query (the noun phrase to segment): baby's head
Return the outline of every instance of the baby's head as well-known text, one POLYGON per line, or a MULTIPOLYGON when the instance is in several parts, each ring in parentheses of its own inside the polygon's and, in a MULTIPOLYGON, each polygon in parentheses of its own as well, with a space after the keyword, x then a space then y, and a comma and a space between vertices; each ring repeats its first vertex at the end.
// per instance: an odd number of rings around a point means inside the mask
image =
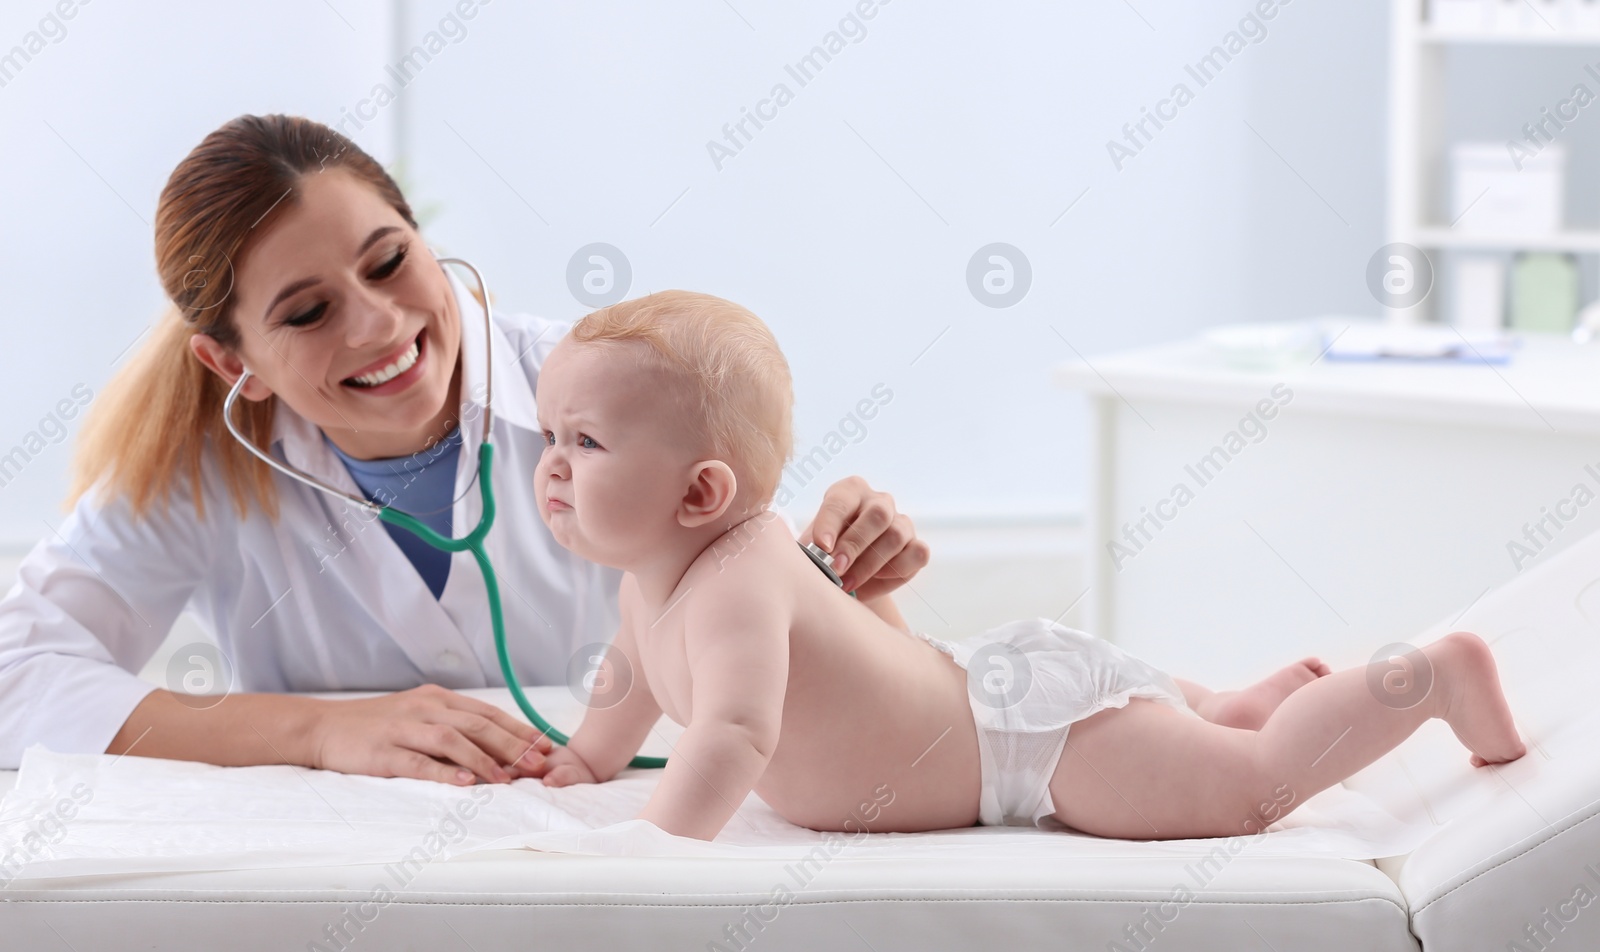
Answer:
POLYGON ((599 310, 581 319, 550 353, 539 375, 535 402, 547 445, 536 471, 536 496, 542 516, 559 543, 593 562, 627 569, 689 533, 715 535, 762 510, 773 498, 792 447, 792 386, 788 365, 769 328, 746 308, 710 295, 677 290, 660 292, 599 310))

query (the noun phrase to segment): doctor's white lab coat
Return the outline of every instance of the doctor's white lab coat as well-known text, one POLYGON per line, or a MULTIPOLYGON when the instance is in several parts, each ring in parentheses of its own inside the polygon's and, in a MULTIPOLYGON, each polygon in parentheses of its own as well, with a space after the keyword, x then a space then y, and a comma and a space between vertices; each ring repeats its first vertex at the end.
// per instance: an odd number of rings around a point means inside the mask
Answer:
MULTIPOLYGON (((15 768, 25 747, 39 742, 59 752, 102 753, 130 713, 155 685, 136 677, 183 610, 192 611, 217 640, 231 678, 211 691, 296 692, 335 690, 401 690, 430 682, 456 689, 502 685, 482 578, 470 553, 455 553, 442 597, 436 599, 378 519, 349 504, 277 474, 280 515, 275 523, 256 510, 240 522, 211 456, 202 469, 206 518, 198 521, 184 481, 164 513, 156 505, 144 521, 134 521, 123 502, 87 493, 61 527, 34 548, 20 567, 17 583, 0 604, 0 768, 15 768)), ((538 512, 532 481, 544 442, 535 417, 534 388, 542 362, 570 326, 564 322, 495 314, 492 332, 494 472, 498 519, 486 542, 501 588, 509 650, 518 679, 529 685, 567 684, 569 663, 583 646, 609 642, 618 624, 616 595, 621 573, 571 555, 554 541, 538 512)), ((454 280, 462 321, 462 449, 457 472, 453 530, 458 537, 477 524, 482 504, 475 483, 482 419, 484 331, 480 308, 454 280)), ((291 465, 359 497, 361 493, 316 427, 279 403, 272 441, 291 465)))

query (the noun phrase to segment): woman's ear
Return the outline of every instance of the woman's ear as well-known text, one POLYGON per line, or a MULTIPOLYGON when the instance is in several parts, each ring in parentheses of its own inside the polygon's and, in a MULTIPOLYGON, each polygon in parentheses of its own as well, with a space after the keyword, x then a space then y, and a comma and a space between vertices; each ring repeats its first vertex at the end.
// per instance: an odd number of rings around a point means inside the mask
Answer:
POLYGON ((733 501, 737 488, 736 476, 728 465, 719 460, 706 460, 695 464, 691 473, 691 482, 679 505, 678 520, 684 527, 693 528, 718 520, 726 511, 733 501))
MULTIPOLYGON (((211 336, 203 333, 196 333, 189 338, 190 348, 202 364, 227 382, 229 387, 236 383, 245 370, 242 362, 234 352, 226 348, 211 336)), ((241 392, 241 396, 250 401, 261 401, 272 395, 271 389, 257 376, 252 374, 241 392)))

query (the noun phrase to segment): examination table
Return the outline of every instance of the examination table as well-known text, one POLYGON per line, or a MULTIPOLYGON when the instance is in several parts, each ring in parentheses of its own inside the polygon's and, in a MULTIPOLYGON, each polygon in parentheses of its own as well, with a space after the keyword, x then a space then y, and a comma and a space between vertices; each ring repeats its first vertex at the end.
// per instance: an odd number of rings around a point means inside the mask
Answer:
MULTIPOLYGON (((0 892, 0 948, 96 950, 414 949, 797 950, 1088 949, 1301 952, 1600 950, 1600 822, 1600 727, 1593 702, 1600 665, 1600 535, 1593 535, 1486 595, 1462 614, 1423 632, 1374 634, 1374 645, 1400 639, 1416 645, 1461 627, 1490 639, 1529 753, 1517 763, 1476 770, 1445 724, 1435 721, 1346 784, 1422 830, 1425 840, 1407 855, 1372 861, 1252 854, 1248 845, 1195 882, 1196 856, 1149 844, 1107 843, 1029 829, 1016 836, 1061 838, 1023 863, 1007 856, 839 855, 804 887, 776 902, 776 887, 792 880, 792 865, 774 858, 599 856, 495 849, 428 864, 379 908, 370 904, 381 867, 362 865, 8 880, 0 892)), ((557 703, 565 687, 534 691, 535 704, 557 703)))

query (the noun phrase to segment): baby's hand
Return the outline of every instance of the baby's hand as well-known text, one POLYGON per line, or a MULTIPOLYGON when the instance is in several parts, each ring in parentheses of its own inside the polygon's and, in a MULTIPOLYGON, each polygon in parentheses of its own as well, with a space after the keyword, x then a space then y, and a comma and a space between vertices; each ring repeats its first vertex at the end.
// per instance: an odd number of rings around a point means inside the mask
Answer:
POLYGON ((582 758, 565 746, 556 745, 537 767, 522 770, 520 775, 539 778, 547 787, 559 787, 581 783, 597 783, 596 777, 582 758))

